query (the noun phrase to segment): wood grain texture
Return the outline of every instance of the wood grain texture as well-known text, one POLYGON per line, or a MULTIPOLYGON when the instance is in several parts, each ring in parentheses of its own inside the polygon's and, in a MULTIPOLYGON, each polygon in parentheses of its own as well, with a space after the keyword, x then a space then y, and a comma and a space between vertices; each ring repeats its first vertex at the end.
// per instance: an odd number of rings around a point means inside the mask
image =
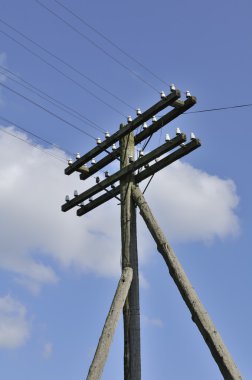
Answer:
MULTIPOLYGON (((123 179, 120 184, 121 190, 121 230, 122 252, 122 270, 129 265, 133 270, 133 279, 129 293, 123 309, 124 323, 124 380, 141 380, 141 363, 140 340, 140 318, 139 295, 138 257, 137 248, 136 214, 136 210, 131 195, 131 189, 134 183, 134 178, 131 173, 123 179)), ((129 156, 134 156, 134 135, 132 133, 120 140, 121 156, 121 170, 127 166, 129 162, 129 156)))
POLYGON ((132 280, 133 276, 133 270, 129 267, 125 267, 123 271, 113 300, 98 344, 93 360, 88 373, 87 380, 99 380, 101 377, 108 354, 109 350, 115 331, 118 321, 127 297, 132 280))
POLYGON ((180 293, 191 313, 193 322, 196 324, 211 352, 213 357, 217 364, 225 380, 243 380, 233 360, 221 337, 200 300, 197 294, 189 280, 173 250, 159 226, 152 213, 139 187, 134 186, 132 189, 132 195, 134 200, 138 206, 141 214, 151 234, 157 245, 157 248, 163 257, 168 267, 170 273, 180 293))

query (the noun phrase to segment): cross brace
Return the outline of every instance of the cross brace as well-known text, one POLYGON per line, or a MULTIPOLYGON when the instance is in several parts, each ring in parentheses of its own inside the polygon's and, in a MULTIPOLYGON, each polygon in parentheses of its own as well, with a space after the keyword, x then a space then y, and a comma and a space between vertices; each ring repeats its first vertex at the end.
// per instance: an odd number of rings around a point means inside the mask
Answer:
POLYGON ((65 169, 65 174, 69 175, 78 169, 84 164, 88 162, 91 159, 99 154, 114 143, 134 130, 139 126, 165 108, 170 105, 180 97, 180 90, 176 90, 170 93, 166 98, 161 100, 131 122, 130 122, 123 128, 114 133, 113 135, 105 140, 83 156, 77 160, 70 166, 65 169))
MULTIPOLYGON (((196 102, 196 97, 191 97, 184 101, 180 101, 180 106, 171 110, 159 119, 151 124, 145 129, 139 133, 134 136, 134 141, 135 145, 139 144, 146 139, 151 136, 160 129, 193 106, 196 102)), ((119 157, 121 153, 119 147, 117 149, 111 152, 106 151, 107 155, 101 159, 96 163, 90 167, 86 167, 82 166, 76 170, 81 173, 79 179, 84 180, 104 167, 119 157)))
MULTIPOLYGON (((186 144, 182 147, 173 152, 169 155, 161 159, 157 162, 153 164, 148 168, 135 175, 135 183, 139 183, 165 167, 171 164, 177 160, 183 157, 201 146, 200 140, 196 139, 186 144)), ((120 184, 113 189, 103 194, 91 202, 85 205, 80 207, 77 211, 77 216, 81 216, 92 210, 102 204, 116 196, 120 193, 120 184)))
MULTIPOLYGON (((131 174, 135 171, 146 165, 150 162, 164 154, 173 149, 181 144, 186 141, 186 134, 179 134, 178 136, 162 145, 146 155, 140 158, 134 162, 126 166, 111 176, 69 201, 62 206, 62 211, 67 211, 101 191, 101 189, 105 188, 124 178, 127 174, 131 174)), ((127 162, 128 160, 128 154, 127 156, 127 162)))

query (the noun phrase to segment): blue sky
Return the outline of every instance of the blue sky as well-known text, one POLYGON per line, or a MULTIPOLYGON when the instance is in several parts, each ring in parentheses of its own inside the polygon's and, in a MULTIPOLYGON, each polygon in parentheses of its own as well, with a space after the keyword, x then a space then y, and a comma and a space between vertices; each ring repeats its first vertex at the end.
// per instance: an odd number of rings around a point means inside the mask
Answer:
MULTIPOLYGON (((172 2, 158 0, 154 3, 141 0, 94 2, 59 0, 105 36, 152 71, 159 80, 95 32, 68 13, 55 0, 40 0, 43 4, 58 14, 80 32, 74 31, 34 0, 2 0, 0 22, 0 89, 0 117, 10 121, 0 120, 0 184, 1 192, 0 271, 0 371, 2 378, 26 380, 84 378, 87 374, 120 274, 120 237, 118 200, 113 200, 81 218, 77 218, 74 211, 64 214, 59 210, 66 194, 72 195, 75 188, 80 192, 95 183, 93 177, 86 183, 80 182, 77 174, 68 177, 63 174, 67 158, 77 152, 84 153, 95 145, 94 137, 103 137, 103 132, 94 128, 115 132, 121 123, 139 107, 144 110, 159 100, 159 91, 169 92, 169 84, 174 82, 183 94, 188 90, 199 99, 194 111, 252 103, 250 78, 251 64, 251 1, 182 1, 172 2), (21 79, 78 112, 78 119, 18 84, 21 79), (59 116, 61 120, 16 94, 13 90, 59 116), (18 126, 56 145, 51 145, 16 127, 18 126), (74 130, 69 123, 81 128, 92 137, 74 130), (61 62, 39 48, 38 44, 59 58, 61 62), (92 122, 83 121, 83 115, 92 122)), ((165 132, 174 137, 176 126, 189 135, 192 130, 202 141, 202 147, 155 176, 146 193, 146 197, 188 275, 245 379, 252 379, 251 352, 252 331, 249 327, 252 316, 251 299, 251 194, 252 190, 249 167, 252 106, 227 110, 183 115, 166 127, 152 139, 148 149, 154 148, 164 140, 165 132)), ((139 214, 138 232, 141 280, 142 376, 144 380, 171 378, 175 380, 191 379, 217 380, 222 378, 171 278, 139 214)), ((123 334, 120 320, 103 375, 104 380, 123 379, 123 334)), ((118 169, 115 163, 109 170, 118 169)))

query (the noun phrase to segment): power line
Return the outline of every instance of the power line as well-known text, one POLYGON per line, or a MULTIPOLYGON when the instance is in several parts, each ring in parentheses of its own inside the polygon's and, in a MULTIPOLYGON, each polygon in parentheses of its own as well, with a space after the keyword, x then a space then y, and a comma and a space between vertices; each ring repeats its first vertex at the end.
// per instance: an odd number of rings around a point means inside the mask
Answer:
POLYGON ((17 75, 10 70, 1 65, 0 66, 4 71, 5 72, 1 72, 2 74, 6 76, 11 80, 25 88, 34 93, 43 99, 51 103, 60 109, 69 114, 86 123, 93 128, 94 128, 100 131, 105 132, 105 129, 99 126, 95 123, 77 111, 68 106, 52 97, 43 91, 39 89, 33 85, 22 78, 21 76, 17 75), (15 77, 19 79, 17 80, 13 79, 12 77, 5 73, 8 72, 15 77), (27 84, 27 86, 19 82, 18 80, 20 80, 26 84, 27 84), (31 88, 27 87, 30 86, 31 88), (75 116, 78 115, 80 116, 75 116))
POLYGON ((74 124, 66 120, 60 116, 51 111, 45 107, 28 98, 22 94, 15 90, 0 82, 0 85, 5 88, 19 96, 34 105, 35 105, 46 112, 58 119, 66 124, 82 133, 95 140, 96 140, 96 138, 90 134, 74 124))
POLYGON ((187 114, 200 113, 211 112, 225 110, 234 109, 238 108, 251 107, 252 105, 252 103, 248 103, 248 104, 235 105, 233 106, 219 107, 207 109, 199 110, 195 111, 191 111, 184 113, 187 114))
POLYGON ((30 142, 22 138, 21 137, 14 134, 2 127, 0 127, 3 133, 7 134, 27 144, 32 146, 32 147, 41 151, 45 154, 46 154, 51 157, 58 160, 59 161, 63 163, 65 163, 65 160, 64 160, 59 157, 58 157, 43 149, 38 146, 34 145, 30 142))
MULTIPOLYGON (((231 106, 219 107, 212 108, 199 110, 186 112, 181 115, 193 114, 200 113, 212 112, 226 110, 242 108, 248 107, 252 107, 252 103, 246 103, 248 104, 243 104, 231 106)), ((159 115, 156 117, 160 118, 164 115, 159 115)))
POLYGON ((147 140, 144 144, 142 150, 144 151, 149 143, 153 135, 151 134, 147 140))
POLYGON ((0 115, 0 119, 6 123, 7 123, 10 125, 12 125, 26 133, 34 137, 42 142, 46 143, 46 144, 51 146, 54 148, 58 148, 69 154, 70 156, 74 156, 74 154, 67 149, 57 146, 57 144, 53 143, 50 141, 46 139, 45 139, 38 135, 28 130, 23 127, 22 127, 16 123, 15 123, 4 117, 0 115))
MULTIPOLYGON (((28 98, 22 94, 15 90, 0 82, 0 85, 5 88, 19 96, 34 105, 35 105, 46 112, 58 119, 62 121, 66 124, 82 133, 95 140, 96 142, 96 138, 74 124, 66 120, 65 119, 39 104, 34 101, 33 100, 28 98)), ((112 153, 106 150, 106 151, 109 155, 113 155, 112 153)))
POLYGON ((113 106, 106 102, 91 91, 84 86, 79 83, 52 64, 26 46, 16 39, 5 32, 1 30, 0 31, 0 32, 19 45, 31 54, 36 57, 59 73, 72 82, 80 88, 86 92, 114 111, 124 117, 126 117, 127 116, 123 114, 117 109, 113 106))
MULTIPOLYGON (((51 111, 45 107, 44 107, 31 99, 28 98, 22 94, 15 90, 0 82, 0 85, 5 88, 19 96, 34 105, 35 105, 46 112, 53 116, 62 121, 66 124, 84 134, 88 136, 96 141, 97 140, 94 136, 90 135, 90 134, 74 124, 66 120, 60 116, 51 111)), ((106 151, 108 154, 113 156, 113 154, 107 150, 106 151)))
MULTIPOLYGON (((151 182, 152 181, 155 174, 155 172, 150 178, 147 184, 146 185, 145 190, 144 188, 143 194, 145 193, 151 182)), ((151 139, 153 135, 150 135, 149 139, 148 139, 144 145, 143 151, 144 150, 145 150, 151 139)), ((160 144, 161 137, 163 125, 161 129, 160 128, 159 144, 160 144)))
POLYGON ((126 117, 126 116, 113 106, 106 102, 91 91, 84 86, 79 83, 52 64, 26 46, 16 39, 1 29, 0 32, 19 45, 31 54, 36 57, 49 66, 66 78, 72 82, 80 88, 86 92, 114 111, 124 117, 126 117))
POLYGON ((143 195, 145 193, 152 180, 154 176, 154 173, 150 178, 144 190, 143 191, 143 195))
POLYGON ((105 50, 105 49, 95 42, 90 38, 83 33, 72 25, 72 24, 67 21, 52 10, 46 6, 38 0, 33 0, 36 2, 50 13, 53 15, 58 19, 81 36, 91 44, 101 51, 115 62, 118 64, 137 78, 144 83, 153 90, 159 94, 159 90, 158 90, 141 76, 127 66, 105 50))
POLYGON ((54 0, 55 2, 80 21, 85 25, 96 33, 109 43, 119 51, 136 63, 149 73, 158 80, 162 83, 167 86, 167 84, 163 79, 158 76, 151 70, 141 62, 131 55, 124 50, 118 45, 105 35, 81 17, 59 1, 58 0, 54 0))
POLYGON ((98 83, 72 65, 61 58, 38 43, 15 28, 5 21, 4 22, 1 18, 0 20, 1 22, 8 27, 13 30, 27 40, 57 60, 87 80, 110 95, 111 96, 125 105, 132 109, 134 109, 134 107, 130 105, 118 96, 114 94, 103 86, 98 83))
MULTIPOLYGON (((185 112, 184 114, 194 114, 199 113, 212 112, 225 110, 241 108, 247 107, 251 107, 252 105, 252 103, 247 103, 249 104, 244 104, 231 106, 223 107, 219 107, 208 109, 204 109, 202 110, 185 112)), ((154 176, 154 173, 149 180, 143 192, 143 194, 145 193, 152 180, 154 176)), ((152 136, 153 135, 151 135, 148 140, 143 149, 144 150, 148 144, 152 136)))

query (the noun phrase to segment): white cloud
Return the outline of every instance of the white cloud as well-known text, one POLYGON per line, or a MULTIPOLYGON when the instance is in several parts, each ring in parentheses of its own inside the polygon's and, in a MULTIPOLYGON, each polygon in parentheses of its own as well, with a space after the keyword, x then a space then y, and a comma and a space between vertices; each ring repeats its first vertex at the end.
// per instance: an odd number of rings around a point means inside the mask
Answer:
POLYGON ((146 196, 158 220, 167 234, 174 239, 181 241, 209 241, 216 237, 223 238, 230 235, 234 236, 239 233, 239 221, 235 211, 239 201, 233 180, 224 180, 195 168, 188 164, 178 161, 161 172, 157 174, 156 181, 152 181, 152 184, 146 196))
POLYGON ((162 320, 158 318, 151 318, 145 315, 142 315, 142 323, 147 326, 152 326, 161 328, 165 325, 164 324, 162 320))
POLYGON ((7 348, 11 349, 19 347, 25 343, 29 336, 29 325, 26 316, 26 310, 24 306, 16 300, 8 295, 0 298, 0 348, 7 348))
MULTIPOLYGON (((119 275, 120 267, 120 221, 118 201, 112 200, 79 219, 73 211, 62 213, 59 206, 64 202, 65 194, 73 194, 74 188, 82 192, 90 183, 95 184, 93 179, 86 185, 80 181, 78 175, 64 176, 64 165, 30 145, 25 144, 0 131, 0 206, 1 210, 0 219, 1 224, 0 237, 0 268, 13 272, 15 280, 24 285, 34 293, 38 292, 42 284, 58 282, 57 267, 74 269, 78 271, 90 271, 100 275, 119 275)), ((238 200, 233 182, 209 175, 186 164, 178 162, 157 175, 157 180, 153 181, 147 192, 147 199, 168 235, 166 236, 182 240, 207 240, 217 237, 223 238, 238 231, 238 221, 235 211, 238 200)), ((139 234, 140 260, 147 260, 149 243, 145 226, 141 222, 138 228, 139 234)), ((64 152, 54 148, 45 151, 65 158, 64 152)), ((27 139, 25 135, 18 132, 11 128, 7 128, 11 131, 27 139)))
MULTIPOLYGON (((1 243, 0 254, 0 267, 15 274, 15 280, 37 290, 39 285, 46 283, 55 283, 58 278, 52 265, 56 262, 64 268, 72 267, 79 271, 92 271, 99 274, 106 275, 117 274, 120 266, 120 241, 118 217, 118 206, 109 204, 96 210, 85 217, 78 218, 74 212, 62 213, 60 209, 66 194, 73 194, 73 190, 77 188, 80 192, 84 186, 77 175, 68 177, 64 175, 64 165, 32 146, 21 142, 0 131, 0 190, 1 194, 0 203, 1 212, 0 216, 1 222, 0 239, 1 243)), ((53 154, 65 157, 64 153, 55 148, 44 150, 53 154)), ((12 127, 6 130, 26 139, 25 134, 15 131, 12 127)))
POLYGON ((48 342, 44 344, 43 351, 43 355, 46 359, 50 358, 53 352, 53 344, 50 342, 48 342))
POLYGON ((145 277, 141 271, 139 273, 139 282, 142 289, 149 289, 150 285, 148 281, 145 277))

